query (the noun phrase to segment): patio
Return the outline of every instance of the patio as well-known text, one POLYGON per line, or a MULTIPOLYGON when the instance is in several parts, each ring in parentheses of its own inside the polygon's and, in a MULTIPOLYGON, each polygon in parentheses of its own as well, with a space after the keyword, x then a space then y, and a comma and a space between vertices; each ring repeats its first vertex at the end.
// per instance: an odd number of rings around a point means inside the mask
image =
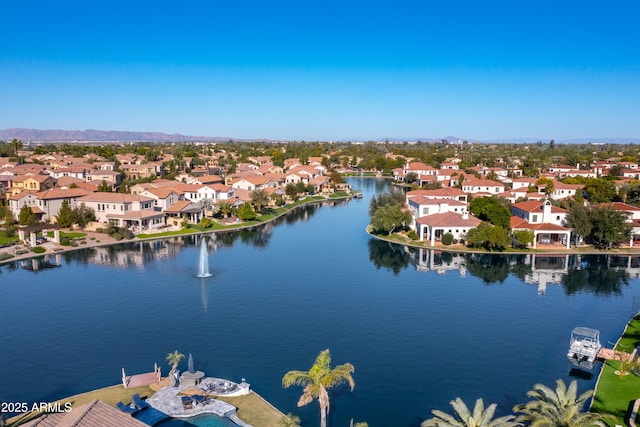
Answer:
POLYGON ((212 413, 222 417, 227 417, 232 418, 235 414, 236 408, 228 403, 215 399, 214 395, 208 391, 222 384, 227 388, 225 393, 223 389, 219 389, 219 393, 216 391, 215 395, 236 396, 247 394, 251 391, 248 383, 244 382, 238 384, 224 379, 205 377, 198 387, 186 386, 172 387, 165 387, 158 391, 151 397, 145 401, 155 409, 174 418, 189 417, 207 413, 212 413), (184 405, 182 398, 187 396, 198 396, 205 397, 205 399, 193 399, 191 405, 184 405))

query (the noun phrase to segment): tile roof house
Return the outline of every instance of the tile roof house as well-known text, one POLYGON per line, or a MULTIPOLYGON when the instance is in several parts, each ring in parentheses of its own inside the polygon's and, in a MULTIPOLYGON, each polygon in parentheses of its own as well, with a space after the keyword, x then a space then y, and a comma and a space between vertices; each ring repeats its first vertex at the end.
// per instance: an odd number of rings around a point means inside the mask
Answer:
POLYGON ((91 402, 75 408, 68 412, 55 412, 47 413, 33 420, 23 424, 23 427, 103 427, 107 426, 130 427, 148 427, 148 425, 125 413, 99 400, 95 400, 91 402))
POLYGON ((165 224, 165 216, 163 212, 154 209, 155 201, 153 198, 137 195, 118 193, 93 193, 76 199, 76 204, 83 204, 94 210, 97 221, 103 223, 111 223, 117 226, 131 228, 135 227, 139 230, 150 228, 162 228, 165 224))
POLYGON ((594 205, 594 207, 604 209, 612 209, 616 211, 621 212, 627 215, 627 223, 631 224, 632 228, 631 233, 631 238, 629 244, 630 246, 634 246, 634 242, 637 244, 640 240, 640 208, 626 203, 618 202, 614 202, 610 203, 606 203, 602 204, 594 205))
POLYGON ((415 227, 420 240, 429 240, 431 246, 435 245, 436 241, 441 241, 444 234, 448 233, 452 234, 454 239, 459 240, 463 240, 470 229, 476 227, 483 222, 465 212, 461 214, 450 212, 439 213, 420 217, 415 220, 415 227))
POLYGON ((501 183, 495 181, 483 179, 474 179, 472 180, 467 180, 463 181, 462 186, 462 190, 467 193, 474 194, 484 193, 493 194, 497 194, 505 192, 505 185, 501 183))
POLYGON ((564 209, 553 206, 548 199, 542 202, 536 201, 529 201, 516 203, 512 205, 512 216, 510 220, 510 228, 513 230, 528 230, 534 232, 534 237, 533 248, 535 249, 538 243, 548 245, 563 245, 569 250, 570 246, 571 228, 568 228, 566 219, 568 212, 564 209))

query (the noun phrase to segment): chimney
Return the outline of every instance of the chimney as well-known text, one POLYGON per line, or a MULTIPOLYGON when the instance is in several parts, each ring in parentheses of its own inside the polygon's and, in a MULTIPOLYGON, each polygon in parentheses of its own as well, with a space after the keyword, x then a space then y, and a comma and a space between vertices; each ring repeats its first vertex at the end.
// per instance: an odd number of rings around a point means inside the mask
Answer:
POLYGON ((462 213, 462 219, 464 220, 468 220, 469 218, 468 212, 465 209, 462 213))
POLYGON ((543 203, 542 210, 543 210, 542 221, 544 223, 546 219, 550 219, 551 217, 551 208, 552 206, 550 201, 546 199, 543 203))

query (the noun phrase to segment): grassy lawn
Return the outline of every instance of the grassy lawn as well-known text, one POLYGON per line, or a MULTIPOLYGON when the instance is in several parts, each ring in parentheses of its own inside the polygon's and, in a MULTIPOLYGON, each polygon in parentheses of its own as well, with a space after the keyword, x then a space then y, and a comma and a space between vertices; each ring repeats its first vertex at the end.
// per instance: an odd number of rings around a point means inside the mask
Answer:
POLYGON ((0 230, 0 245, 7 244, 18 241, 18 236, 17 234, 13 236, 9 237, 6 234, 5 230, 0 230))
MULTIPOLYGON (((615 371, 620 367, 620 362, 611 360, 606 362, 602 369, 591 409, 591 411, 603 414, 611 414, 617 418, 614 420, 604 420, 609 426, 613 426, 617 424, 625 425, 624 418, 629 407, 630 401, 640 398, 640 379, 638 376, 631 374, 624 376, 615 375, 615 371)), ((636 346, 640 345, 640 315, 636 315, 628 324, 615 350, 628 350, 630 353, 636 346)))
POLYGON ((333 198, 337 198, 349 196, 347 195, 349 194, 343 191, 337 191, 333 193, 328 197, 333 198))
MULTIPOLYGON (((219 399, 238 407, 237 414, 240 419, 255 426, 274 427, 281 427, 282 414, 260 396, 253 392, 248 395, 235 397, 219 397, 219 399)), ((132 402, 131 396, 138 393, 144 400, 155 393, 147 386, 126 389, 121 385, 116 385, 77 395, 58 401, 63 405, 67 402, 71 402, 75 408, 92 401, 98 399, 114 407, 119 400, 128 405, 132 402)), ((35 412, 20 415, 8 420, 9 426, 13 427, 17 426, 37 417, 39 414, 35 412)))
POLYGON ((233 397, 216 397, 221 400, 238 407, 237 414, 240 419, 254 426, 267 427, 282 427, 281 419, 285 416, 256 393, 252 392, 248 395, 233 397))
POLYGON ((256 220, 234 223, 227 225, 223 225, 215 221, 213 221, 211 226, 206 228, 202 227, 198 224, 191 224, 186 229, 157 233, 142 233, 135 236, 140 239, 159 238, 168 237, 195 233, 210 232, 256 226, 272 220, 281 215, 298 206, 306 203, 327 200, 322 196, 309 196, 304 199, 288 204, 283 207, 265 209, 262 215, 256 220))
MULTIPOLYGON (((123 385, 116 385, 77 395, 58 401, 63 405, 67 402, 71 402, 75 408, 92 401, 98 399, 114 407, 119 400, 128 405, 132 402, 131 396, 138 393, 143 399, 149 397, 154 393, 149 387, 145 386, 134 388, 124 388, 123 385)), ((38 416, 38 412, 22 414, 9 420, 9 426, 17 426, 30 420, 38 416)))

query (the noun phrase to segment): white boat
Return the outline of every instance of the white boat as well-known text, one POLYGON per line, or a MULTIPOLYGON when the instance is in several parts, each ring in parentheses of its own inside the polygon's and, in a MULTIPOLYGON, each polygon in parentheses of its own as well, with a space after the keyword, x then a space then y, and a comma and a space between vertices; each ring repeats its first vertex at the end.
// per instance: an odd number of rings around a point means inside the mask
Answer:
POLYGON ((585 327, 577 327, 572 330, 569 349, 567 354, 568 358, 574 358, 580 360, 584 360, 590 363, 594 362, 602 346, 600 343, 599 330, 585 327))

